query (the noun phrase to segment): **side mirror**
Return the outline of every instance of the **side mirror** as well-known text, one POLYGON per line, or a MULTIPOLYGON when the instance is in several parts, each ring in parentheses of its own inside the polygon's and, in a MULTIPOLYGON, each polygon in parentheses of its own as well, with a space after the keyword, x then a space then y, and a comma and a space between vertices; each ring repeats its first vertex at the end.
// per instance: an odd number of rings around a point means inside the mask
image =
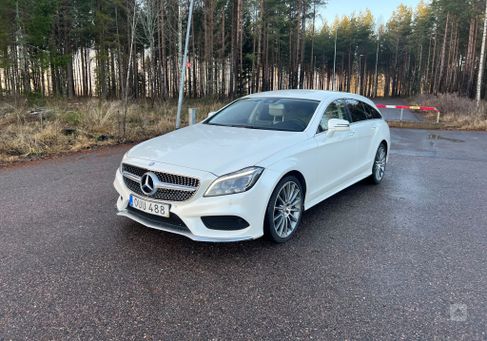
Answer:
POLYGON ((210 112, 209 112, 207 116, 209 118, 213 116, 216 112, 214 111, 210 112))
POLYGON ((341 119, 330 119, 328 122, 328 130, 331 132, 350 131, 350 125, 349 121, 341 119))

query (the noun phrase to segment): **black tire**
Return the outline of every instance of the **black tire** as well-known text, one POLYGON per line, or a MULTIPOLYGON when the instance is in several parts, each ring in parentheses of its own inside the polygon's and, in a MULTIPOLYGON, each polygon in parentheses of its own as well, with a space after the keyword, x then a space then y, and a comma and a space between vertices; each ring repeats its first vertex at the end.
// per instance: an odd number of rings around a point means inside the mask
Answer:
POLYGON ((385 143, 381 143, 378 148, 375 156, 374 161, 372 168, 372 174, 370 177, 370 181, 374 184, 380 184, 382 181, 385 175, 387 155, 387 148, 385 143))
POLYGON ((302 185, 299 179, 294 176, 290 175, 280 180, 280 181, 276 186, 272 194, 267 207, 265 219, 264 230, 265 236, 272 241, 276 243, 283 243, 291 239, 294 234, 301 224, 302 215, 304 211, 304 203, 305 193, 302 185), (286 187, 296 189, 299 191, 299 203, 290 196, 291 198, 290 202, 286 205, 283 200, 285 194, 282 190, 286 187), (299 208, 299 214, 296 215, 294 210, 299 208), (284 220, 286 221, 281 224, 286 224, 285 227, 278 223, 284 220), (280 214, 282 215, 282 220, 277 216, 280 214), (286 206, 288 208, 277 208, 277 206, 282 207, 286 206), (297 203, 294 205, 290 204, 297 203))

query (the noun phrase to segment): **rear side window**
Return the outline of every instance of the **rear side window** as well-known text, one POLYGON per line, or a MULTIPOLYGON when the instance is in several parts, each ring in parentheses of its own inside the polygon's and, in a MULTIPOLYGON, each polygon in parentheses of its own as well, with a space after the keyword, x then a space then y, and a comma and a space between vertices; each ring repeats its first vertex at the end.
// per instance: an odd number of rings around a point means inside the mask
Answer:
POLYGON ((363 105, 367 113, 368 120, 369 119, 382 119, 382 117, 380 113, 376 109, 369 105, 365 103, 363 103, 363 105))
POLYGON ((338 100, 333 102, 329 105, 324 113, 322 118, 320 122, 319 131, 320 132, 324 131, 328 129, 328 121, 333 118, 340 119, 348 120, 348 116, 347 115, 344 101, 340 100, 338 100))
POLYGON ((347 103, 347 107, 350 113, 351 118, 352 122, 356 122, 360 121, 367 120, 368 116, 368 114, 365 110, 363 103, 357 100, 352 99, 348 99, 346 103, 347 103))

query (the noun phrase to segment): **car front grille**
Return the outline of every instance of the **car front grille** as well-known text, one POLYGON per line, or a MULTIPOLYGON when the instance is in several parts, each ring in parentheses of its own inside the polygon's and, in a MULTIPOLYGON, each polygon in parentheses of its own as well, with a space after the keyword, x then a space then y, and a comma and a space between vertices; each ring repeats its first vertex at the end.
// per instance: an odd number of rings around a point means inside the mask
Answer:
MULTIPOLYGON (((141 196, 158 200, 177 201, 184 201, 190 199, 196 192, 200 184, 199 179, 178 175, 161 172, 150 171, 155 174, 162 183, 185 186, 195 191, 187 191, 183 190, 159 188, 151 197, 142 192, 140 187, 140 183, 128 177, 124 176, 124 181, 129 190, 141 196)), ((141 177, 150 170, 126 164, 122 164, 122 171, 136 176, 137 177, 141 177)))

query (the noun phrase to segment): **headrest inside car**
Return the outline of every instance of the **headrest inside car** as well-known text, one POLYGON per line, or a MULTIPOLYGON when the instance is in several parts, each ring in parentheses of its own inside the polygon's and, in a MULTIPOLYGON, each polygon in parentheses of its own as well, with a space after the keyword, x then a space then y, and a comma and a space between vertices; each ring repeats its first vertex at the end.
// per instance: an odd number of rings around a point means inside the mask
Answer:
POLYGON ((269 104, 269 115, 276 117, 282 117, 284 114, 284 105, 282 104, 269 104))

